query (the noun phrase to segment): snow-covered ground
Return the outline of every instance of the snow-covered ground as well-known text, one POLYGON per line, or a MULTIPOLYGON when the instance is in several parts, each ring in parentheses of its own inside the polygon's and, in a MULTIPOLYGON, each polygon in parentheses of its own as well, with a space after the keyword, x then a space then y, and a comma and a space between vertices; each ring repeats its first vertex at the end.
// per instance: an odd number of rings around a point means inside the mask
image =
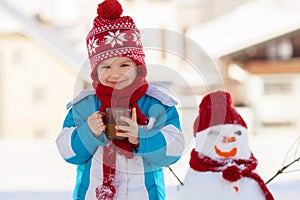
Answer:
MULTIPOLYGON (((0 199, 7 200, 32 200, 71 199, 73 186, 75 181, 75 167, 63 161, 58 152, 55 145, 55 138, 48 140, 0 140, 0 156, 1 160, 0 171, 0 199)), ((267 130, 263 130, 257 135, 250 137, 250 145, 253 152, 259 162, 258 169, 262 178, 266 181, 274 175, 278 169, 282 167, 282 163, 289 149, 300 135, 299 130, 279 129, 271 129, 267 130)), ((268 185, 276 200, 299 200, 300 196, 300 172, 293 172, 285 174, 281 174, 272 181, 268 185)), ((183 157, 175 164, 171 167, 178 177, 183 181, 185 173, 189 166, 189 157, 190 149, 187 149, 183 157)), ((176 189, 179 183, 167 167, 165 173, 167 192, 167 199, 171 200, 175 199, 176 193, 176 189)), ((290 169, 300 169, 300 164, 296 162, 290 169)), ((193 148, 193 141, 189 141, 189 147, 193 148)), ((288 161, 292 160, 291 156, 288 161)))

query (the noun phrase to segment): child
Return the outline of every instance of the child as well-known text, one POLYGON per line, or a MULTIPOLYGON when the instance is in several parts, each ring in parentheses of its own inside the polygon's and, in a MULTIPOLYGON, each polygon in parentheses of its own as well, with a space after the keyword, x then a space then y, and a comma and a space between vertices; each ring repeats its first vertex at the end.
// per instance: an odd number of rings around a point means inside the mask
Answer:
POLYGON ((56 141, 60 153, 67 162, 77 165, 77 181, 72 199, 88 199, 109 200, 116 199, 125 200, 142 199, 161 200, 165 199, 165 193, 163 173, 163 167, 176 162, 180 157, 184 148, 184 141, 180 126, 178 114, 175 107, 176 102, 165 94, 148 84, 146 77, 147 73, 139 31, 136 27, 131 17, 127 16, 121 17, 123 7, 115 0, 106 0, 98 5, 97 16, 94 20, 93 27, 87 37, 87 43, 90 61, 92 69, 93 91, 85 91, 72 101, 72 107, 69 111, 64 122, 62 130, 56 141), (131 108, 132 112, 131 118, 121 117, 129 126, 116 126, 118 136, 126 137, 124 140, 110 140, 106 135, 106 125, 103 119, 106 108, 125 107, 131 108))

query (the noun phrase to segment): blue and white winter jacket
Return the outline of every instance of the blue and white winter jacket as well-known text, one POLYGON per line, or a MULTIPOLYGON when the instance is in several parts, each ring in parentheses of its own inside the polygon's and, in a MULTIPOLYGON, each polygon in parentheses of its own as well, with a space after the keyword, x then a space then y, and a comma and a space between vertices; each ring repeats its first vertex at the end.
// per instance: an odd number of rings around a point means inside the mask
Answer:
MULTIPOLYGON (((165 189, 163 173, 163 167, 171 164, 177 161, 180 157, 184 149, 184 138, 181 131, 178 113, 175 107, 176 102, 168 96, 150 85, 148 90, 144 96, 138 100, 138 104, 141 110, 149 119, 149 123, 145 126, 139 126, 139 136, 140 142, 138 148, 133 149, 134 155, 134 159, 126 159, 125 156, 117 154, 116 163, 116 173, 114 183, 116 189, 115 200, 165 200, 165 189)), ((101 104, 93 91, 85 91, 72 101, 72 107, 69 111, 64 121, 63 128, 56 141, 60 153, 67 162, 78 165, 76 185, 72 199, 81 200, 92 200, 96 199, 96 188, 102 184, 103 176, 102 166, 103 146, 108 145, 108 140, 104 132, 97 138, 93 135, 88 126, 87 119, 90 115, 99 110, 101 104)))

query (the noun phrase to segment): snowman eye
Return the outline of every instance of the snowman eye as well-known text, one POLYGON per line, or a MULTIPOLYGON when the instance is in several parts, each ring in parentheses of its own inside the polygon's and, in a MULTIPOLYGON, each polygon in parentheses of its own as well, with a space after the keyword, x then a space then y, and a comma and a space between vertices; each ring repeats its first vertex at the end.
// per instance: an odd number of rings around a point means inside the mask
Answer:
POLYGON ((236 131, 233 133, 239 136, 243 135, 242 134, 242 131, 238 130, 239 131, 236 131))
POLYGON ((220 133, 217 131, 210 131, 209 130, 208 135, 218 135, 220 133))

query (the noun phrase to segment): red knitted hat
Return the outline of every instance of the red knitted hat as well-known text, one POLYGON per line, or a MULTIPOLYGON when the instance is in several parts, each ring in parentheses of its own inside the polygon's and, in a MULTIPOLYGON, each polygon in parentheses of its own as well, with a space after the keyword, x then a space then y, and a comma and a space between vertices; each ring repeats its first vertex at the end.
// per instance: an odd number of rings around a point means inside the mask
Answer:
MULTIPOLYGON (((99 64, 105 60, 114 57, 128 57, 135 61, 138 66, 142 66, 145 68, 144 54, 142 44, 140 40, 140 32, 137 28, 132 18, 128 16, 121 17, 122 12, 123 12, 121 4, 116 0, 106 0, 99 4, 97 10, 98 16, 94 20, 93 27, 88 34, 86 40, 88 50, 88 54, 92 69, 93 72, 99 64)), ((144 68, 144 74, 146 74, 146 70, 144 68)))
POLYGON ((203 98, 202 101, 199 106, 199 113, 194 123, 194 134, 201 131, 206 129, 209 127, 222 124, 237 124, 247 128, 246 124, 242 118, 235 109, 232 104, 232 100, 230 94, 227 92, 221 91, 218 91, 210 93, 203 98))

